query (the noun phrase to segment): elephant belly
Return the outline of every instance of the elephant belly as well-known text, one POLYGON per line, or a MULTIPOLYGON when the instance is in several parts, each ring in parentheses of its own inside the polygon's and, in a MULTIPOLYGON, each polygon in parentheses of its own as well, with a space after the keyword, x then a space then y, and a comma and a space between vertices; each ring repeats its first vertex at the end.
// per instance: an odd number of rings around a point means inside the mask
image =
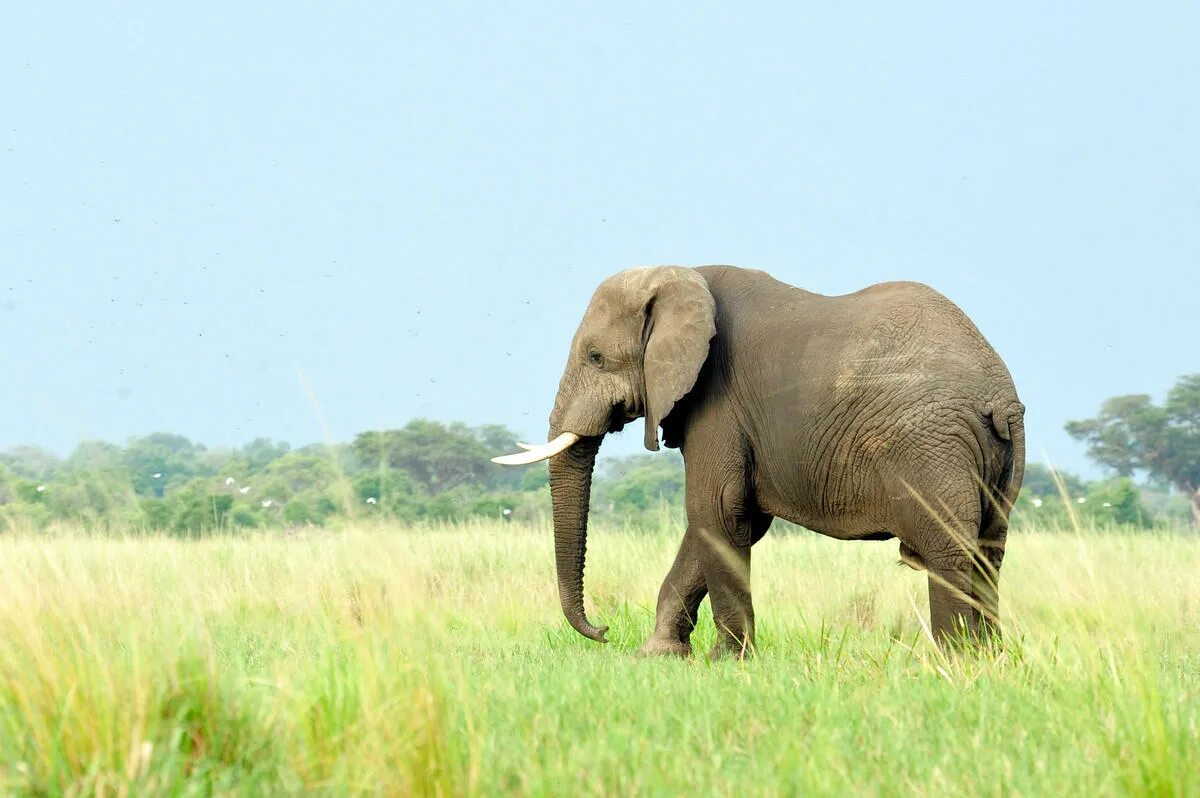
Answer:
POLYGON ((850 512, 840 515, 833 515, 826 513, 816 513, 788 502, 773 501, 774 496, 759 494, 758 503, 764 512, 823 535, 840 540, 867 540, 880 541, 892 539, 896 536, 887 529, 887 525, 880 524, 873 514, 861 512, 850 512))
MULTIPOLYGON (((775 457, 771 462, 788 464, 771 472, 763 468, 755 479, 757 503, 765 512, 824 535, 841 540, 888 540, 896 536, 894 531, 901 520, 897 515, 898 505, 880 476, 880 463, 872 461, 867 451, 848 451, 843 447, 834 446, 837 462, 824 464, 817 459, 775 457)), ((756 461, 760 464, 768 461, 759 456, 756 461)))
POLYGON ((796 521, 792 522, 814 532, 839 540, 856 541, 885 541, 895 538, 894 534, 858 524, 842 523, 816 523, 812 525, 796 521))

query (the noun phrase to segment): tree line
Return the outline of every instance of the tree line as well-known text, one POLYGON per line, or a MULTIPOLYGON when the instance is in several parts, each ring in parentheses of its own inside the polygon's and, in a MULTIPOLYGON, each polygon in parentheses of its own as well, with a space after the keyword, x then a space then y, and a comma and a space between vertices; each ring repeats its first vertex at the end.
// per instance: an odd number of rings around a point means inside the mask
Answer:
MULTIPOLYGON (((471 426, 417 419, 398 429, 362 432, 349 443, 317 444, 293 450, 287 443, 261 438, 235 449, 210 448, 177 434, 157 433, 130 439, 124 446, 95 440, 82 443, 64 459, 34 447, 18 447, 0 454, 0 528, 25 527, 44 528, 57 522, 118 530, 143 529, 189 536, 224 529, 323 525, 342 520, 384 518, 407 522, 477 518, 525 521, 549 518, 550 502, 546 464, 516 470, 489 463, 490 456, 516 449, 516 434, 502 425, 471 426)), ((666 457, 607 460, 599 468, 593 493, 597 517, 634 521, 676 501, 682 496, 682 460, 673 452, 666 457)))
MULTIPOLYGON (((192 536, 222 529, 323 525, 345 520, 380 518, 407 522, 477 518, 525 521, 547 519, 551 508, 545 464, 514 470, 489 463, 492 454, 516 450, 516 434, 502 425, 471 426, 417 419, 398 429, 362 432, 350 442, 291 448, 288 444, 261 438, 234 449, 208 448, 181 435, 161 433, 132 438, 124 445, 95 441, 83 442, 65 459, 33 447, 19 447, 0 454, 0 527, 44 528, 57 522, 120 530, 143 529, 192 536)), ((1200 374, 1180 379, 1161 407, 1144 395, 1116 397, 1105 402, 1096 418, 1067 423, 1068 432, 1089 444, 1089 456, 1111 474, 1093 482, 1029 463, 1013 526, 1069 524, 1077 520, 1132 527, 1200 525, 1200 374)), ((592 491, 592 514, 597 520, 654 526, 667 514, 682 518, 683 467, 677 451, 601 460, 592 491)))

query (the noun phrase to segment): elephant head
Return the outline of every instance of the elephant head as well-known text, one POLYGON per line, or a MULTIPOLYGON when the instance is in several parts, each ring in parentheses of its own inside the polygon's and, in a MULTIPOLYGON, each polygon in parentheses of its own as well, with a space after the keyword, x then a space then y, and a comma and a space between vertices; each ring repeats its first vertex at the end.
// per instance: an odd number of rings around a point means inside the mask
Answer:
POLYGON ((604 281, 595 292, 573 340, 550 418, 550 443, 526 448, 526 452, 493 459, 502 464, 528 463, 550 458, 549 472, 553 506, 556 565, 560 601, 565 617, 580 634, 602 642, 606 628, 593 626, 584 615, 583 582, 590 487, 596 455, 603 436, 637 417, 645 417, 645 447, 658 450, 658 429, 680 399, 692 389, 709 352, 710 341, 716 333, 714 300, 702 275, 689 268, 662 266, 626 270, 604 281))

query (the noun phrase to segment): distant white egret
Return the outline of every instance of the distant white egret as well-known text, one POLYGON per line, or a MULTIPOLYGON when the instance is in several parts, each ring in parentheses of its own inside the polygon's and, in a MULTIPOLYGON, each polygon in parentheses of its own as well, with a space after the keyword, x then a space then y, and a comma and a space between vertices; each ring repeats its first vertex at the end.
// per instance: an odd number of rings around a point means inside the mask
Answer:
POLYGON ((225 480, 225 485, 227 486, 231 486, 235 483, 235 479, 232 477, 227 477, 225 480))
POLYGON ((244 486, 238 489, 241 494, 245 494, 249 492, 250 488, 250 486, 244 486))
POLYGON ((261 505, 264 508, 268 508, 272 506, 273 502, 271 499, 262 500, 261 505))
POLYGON ((377 504, 377 501, 375 497, 369 497, 366 499, 366 503, 372 505, 377 504))

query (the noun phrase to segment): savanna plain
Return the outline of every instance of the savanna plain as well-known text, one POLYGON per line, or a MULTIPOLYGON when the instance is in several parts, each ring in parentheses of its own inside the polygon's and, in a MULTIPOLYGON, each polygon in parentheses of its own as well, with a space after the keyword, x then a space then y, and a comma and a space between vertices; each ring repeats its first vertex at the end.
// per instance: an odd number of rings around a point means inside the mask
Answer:
POLYGON ((1013 530, 1001 582, 1006 636, 1003 652, 944 657, 927 637, 925 576, 897 564, 896 542, 846 543, 799 531, 770 534, 753 549, 758 649, 748 661, 708 661, 703 653, 716 635, 705 603, 691 660, 640 659, 634 654, 652 628, 654 600, 680 536, 666 518, 659 533, 600 527, 591 533, 586 581, 591 615, 611 627, 607 646, 580 638, 558 615, 550 529, 534 525, 471 523, 407 527, 358 523, 330 530, 183 540, 141 535, 11 532, 0 537, 0 788, 4 795, 1146 795, 1200 795, 1200 537, 1179 532, 1128 533, 1090 528, 1013 530))

